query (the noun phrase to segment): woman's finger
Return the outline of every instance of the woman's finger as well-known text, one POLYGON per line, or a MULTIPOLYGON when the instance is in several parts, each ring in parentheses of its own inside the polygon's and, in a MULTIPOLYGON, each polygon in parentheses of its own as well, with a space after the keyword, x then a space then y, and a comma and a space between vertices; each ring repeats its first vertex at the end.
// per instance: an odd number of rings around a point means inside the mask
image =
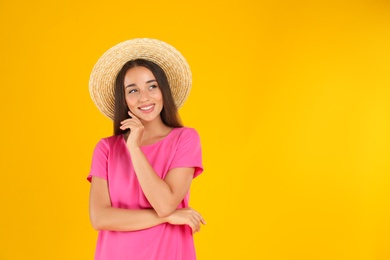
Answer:
POLYGON ((135 127, 135 125, 128 122, 123 123, 120 127, 122 130, 125 129, 129 128, 130 129, 135 127))
POLYGON ((129 119, 126 119, 122 121, 121 120, 121 124, 129 123, 133 123, 139 125, 143 124, 138 120, 140 119, 131 118, 127 118, 129 119))
POLYGON ((131 112, 129 109, 128 114, 129 114, 131 118, 135 117, 131 112))
POLYGON ((197 221, 205 225, 206 223, 206 222, 200 213, 195 211, 195 214, 197 221))
POLYGON ((206 222, 203 217, 199 214, 199 222, 203 224, 204 225, 206 225, 206 222))
POLYGON ((143 126, 141 122, 136 122, 135 120, 131 119, 127 119, 123 121, 122 120, 120 128, 142 128, 143 126))
POLYGON ((199 232, 200 230, 201 224, 201 220, 197 217, 199 216, 193 216, 192 221, 193 227, 194 225, 193 231, 195 232, 199 232))
POLYGON ((136 116, 129 110, 128 113, 131 118, 129 119, 133 119, 133 120, 141 123, 138 117, 136 116))

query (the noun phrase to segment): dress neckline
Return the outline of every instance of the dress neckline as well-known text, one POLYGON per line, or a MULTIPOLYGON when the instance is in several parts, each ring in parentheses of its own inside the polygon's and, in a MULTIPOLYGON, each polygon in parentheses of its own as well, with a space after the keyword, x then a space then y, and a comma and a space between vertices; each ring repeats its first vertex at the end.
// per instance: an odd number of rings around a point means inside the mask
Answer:
MULTIPOLYGON (((168 138, 177 128, 174 127, 166 136, 159 140, 151 144, 145 145, 140 146, 140 148, 144 148, 154 146, 162 142, 168 138)), ((124 134, 121 134, 121 138, 125 145, 126 145, 126 142, 124 134)))

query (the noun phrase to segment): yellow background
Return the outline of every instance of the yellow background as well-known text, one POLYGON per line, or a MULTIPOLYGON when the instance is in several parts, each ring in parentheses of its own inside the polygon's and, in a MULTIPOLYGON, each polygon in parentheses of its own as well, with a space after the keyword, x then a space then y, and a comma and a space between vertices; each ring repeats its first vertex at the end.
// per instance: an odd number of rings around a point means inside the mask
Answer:
POLYGON ((328 1, 249 1, 74 1, 22 1, 0 0, 0 107, 1 111, 0 144, 0 259, 92 259, 97 235, 89 223, 88 210, 89 185, 85 178, 88 173, 93 149, 99 139, 112 133, 111 122, 98 112, 88 94, 88 80, 91 69, 102 53, 119 42, 136 37, 156 38, 172 44, 186 57, 193 71, 193 89, 189 99, 180 112, 184 123, 198 130, 202 139, 205 172, 193 182, 191 204, 203 214, 208 223, 195 238, 199 259, 326 259, 381 260, 390 258, 390 170, 390 3, 384 0, 328 1))

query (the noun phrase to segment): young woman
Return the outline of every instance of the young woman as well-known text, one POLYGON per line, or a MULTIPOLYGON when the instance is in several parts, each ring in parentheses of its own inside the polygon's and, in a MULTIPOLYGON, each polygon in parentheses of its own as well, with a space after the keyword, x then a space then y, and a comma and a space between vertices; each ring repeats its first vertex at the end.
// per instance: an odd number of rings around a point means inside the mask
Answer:
POLYGON ((182 126, 178 117, 177 110, 187 98, 191 85, 191 73, 185 60, 179 52, 171 46, 161 41, 150 39, 134 39, 119 44, 110 49, 99 59, 92 72, 90 80, 90 92, 93 100, 101 112, 114 121, 114 135, 100 140, 94 150, 91 169, 88 179, 91 183, 90 198, 90 216, 92 225, 99 233, 95 255, 95 259, 109 259, 192 260, 196 258, 192 234, 200 230, 200 225, 206 223, 200 213, 189 207, 189 192, 192 179, 203 171, 199 136, 194 129, 182 126))

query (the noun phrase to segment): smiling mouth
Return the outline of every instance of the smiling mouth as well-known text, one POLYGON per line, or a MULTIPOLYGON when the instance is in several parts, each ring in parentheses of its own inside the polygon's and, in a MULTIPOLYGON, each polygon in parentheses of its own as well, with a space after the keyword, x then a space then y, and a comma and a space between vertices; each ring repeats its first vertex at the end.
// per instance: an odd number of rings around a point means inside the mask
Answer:
POLYGON ((145 111, 151 110, 154 106, 155 105, 151 105, 147 106, 139 107, 140 110, 145 111))

